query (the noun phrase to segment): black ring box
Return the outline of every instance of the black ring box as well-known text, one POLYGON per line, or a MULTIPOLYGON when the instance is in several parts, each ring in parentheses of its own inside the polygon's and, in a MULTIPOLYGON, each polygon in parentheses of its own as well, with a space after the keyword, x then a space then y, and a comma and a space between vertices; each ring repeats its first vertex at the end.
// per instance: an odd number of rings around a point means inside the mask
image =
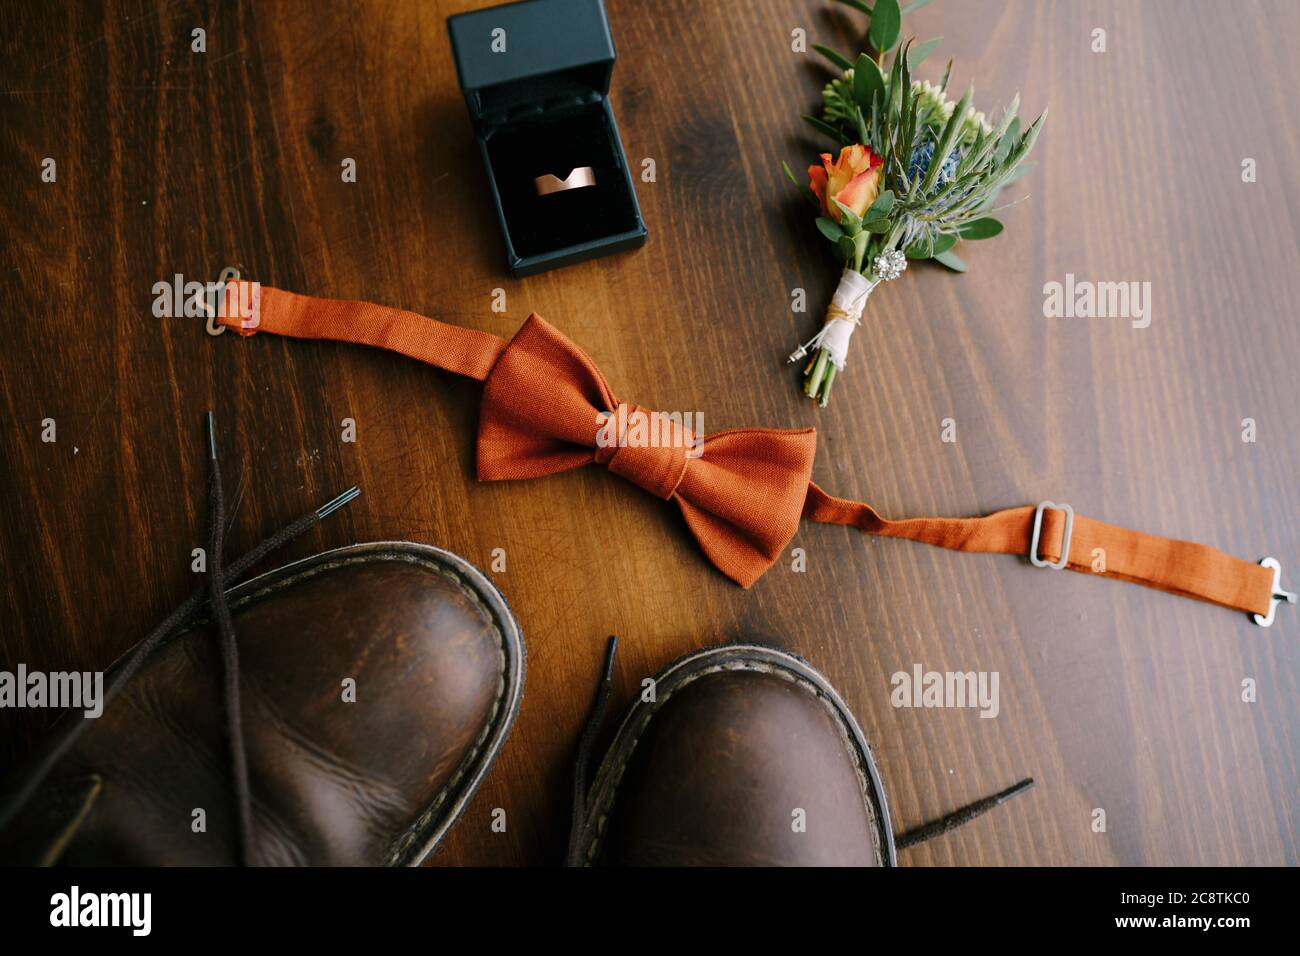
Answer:
POLYGON ((490 192, 503 235, 511 274, 522 277, 644 244, 647 234, 608 94, 616 51, 602 0, 524 0, 449 17, 447 23, 457 71, 487 174, 490 192), (564 180, 575 167, 592 166, 596 185, 538 196, 533 179, 549 173, 564 180))

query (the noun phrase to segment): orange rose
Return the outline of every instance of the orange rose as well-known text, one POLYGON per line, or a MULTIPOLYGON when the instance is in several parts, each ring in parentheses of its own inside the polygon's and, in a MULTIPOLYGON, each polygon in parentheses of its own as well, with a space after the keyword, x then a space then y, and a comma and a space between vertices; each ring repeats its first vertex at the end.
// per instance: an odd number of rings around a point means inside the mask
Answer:
POLYGON ((857 144, 842 148, 837 161, 833 164, 829 153, 821 154, 822 166, 809 166, 810 187, 820 201, 824 214, 837 222, 841 222, 842 210, 830 200, 836 199, 860 217, 878 197, 883 162, 868 146, 857 144))

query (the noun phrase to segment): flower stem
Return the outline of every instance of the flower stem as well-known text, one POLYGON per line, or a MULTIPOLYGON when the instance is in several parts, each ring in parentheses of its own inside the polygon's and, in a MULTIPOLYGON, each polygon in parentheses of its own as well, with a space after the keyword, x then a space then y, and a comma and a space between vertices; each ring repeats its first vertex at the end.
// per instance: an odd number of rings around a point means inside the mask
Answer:
POLYGON ((830 386, 833 381, 836 371, 834 364, 830 361, 830 352, 824 348, 819 348, 806 373, 804 388, 805 394, 825 407, 829 392, 830 386))
POLYGON ((804 393, 815 400, 819 397, 821 384, 828 364, 828 354, 826 350, 819 348, 813 361, 811 369, 805 379, 804 393))
POLYGON ((830 392, 836 375, 837 370, 835 364, 829 364, 822 388, 819 404, 823 409, 828 404, 830 392))

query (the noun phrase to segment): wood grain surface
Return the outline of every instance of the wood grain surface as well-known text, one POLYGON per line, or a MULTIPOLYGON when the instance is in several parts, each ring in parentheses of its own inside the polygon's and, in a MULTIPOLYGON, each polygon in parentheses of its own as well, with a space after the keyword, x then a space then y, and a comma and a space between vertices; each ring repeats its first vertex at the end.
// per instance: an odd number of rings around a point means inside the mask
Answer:
MULTIPOLYGON (((154 318, 152 285, 175 274, 211 278, 228 263, 266 284, 322 296, 369 299, 509 336, 534 309, 587 349, 620 395, 663 411, 703 411, 708 431, 745 425, 818 427, 817 483, 894 515, 971 515, 1050 498, 1108 522, 1214 545, 1251 561, 1271 553, 1300 581, 1300 338, 1296 257, 1300 6, 1290 2, 936 2, 907 18, 907 33, 936 37, 989 113, 1020 90, 1026 114, 1052 114, 1002 237, 966 247, 968 276, 921 265, 875 295, 829 409, 812 407, 783 356, 815 330, 837 269, 778 164, 803 168, 820 147, 798 123, 827 77, 811 55, 791 52, 792 29, 845 51, 860 48, 864 19, 823 0, 608 0, 618 54, 612 97, 631 164, 655 158, 658 181, 637 186, 651 238, 644 249, 519 281, 510 278, 449 50, 444 19, 470 1, 0 3, 0 155, 3 159, 0 356, 0 663, 46 669, 104 668, 194 587, 189 553, 204 542, 203 410, 216 409, 233 513, 232 554, 355 481, 364 496, 282 557, 377 538, 433 542, 484 566, 504 547, 507 570, 493 575, 519 615, 531 659, 522 713, 497 765, 436 858, 440 864, 551 864, 563 859, 571 760, 609 632, 623 636, 615 702, 626 705, 643 677, 702 644, 756 638, 796 651, 831 678, 875 745, 899 831, 1031 775, 1040 786, 964 829, 901 855, 905 864, 1295 864, 1300 856, 1300 617, 1293 607, 1268 631, 1229 611, 1133 586, 1040 570, 1012 557, 963 555, 806 524, 792 544, 807 551, 806 573, 784 560, 746 592, 707 565, 671 508, 598 468, 525 483, 476 484, 471 452, 480 387, 391 354, 336 344, 206 335, 200 320, 154 318), (919 663, 928 669, 999 672, 1001 714, 892 708, 889 675, 919 663), (1044 318, 1042 285, 1070 274, 1095 281, 1150 281, 1153 320, 1044 318), (808 290, 809 313, 791 313, 793 288, 808 290), (207 29, 207 53, 190 52, 193 28, 207 29), (41 182, 43 158, 57 160, 57 183, 41 182), (342 419, 356 420, 357 443, 340 441, 342 419), (57 421, 57 442, 41 442, 44 418, 57 421), (1257 160, 1257 182, 1242 182, 1243 159, 1257 160), (940 441, 943 419, 956 421, 957 442, 940 441), (1107 52, 1091 51, 1094 28, 1106 29, 1107 52), (357 182, 342 182, 343 159, 356 159, 357 182), (506 833, 490 829, 496 807, 507 810, 506 833), (1092 831, 1093 808, 1106 810, 1107 832, 1092 831), (1256 421, 1257 441, 1242 442, 1244 418, 1256 421)), ((6 767, 31 748, 45 715, 0 713, 6 767)), ((920 71, 937 80, 939 55, 920 71)))

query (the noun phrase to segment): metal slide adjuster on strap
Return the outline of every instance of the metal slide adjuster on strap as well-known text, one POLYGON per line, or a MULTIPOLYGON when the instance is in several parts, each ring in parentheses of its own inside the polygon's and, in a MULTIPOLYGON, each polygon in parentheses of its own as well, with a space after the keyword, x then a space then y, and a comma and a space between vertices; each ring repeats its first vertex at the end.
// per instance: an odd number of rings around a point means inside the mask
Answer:
POLYGON ((1067 504, 1059 504, 1049 501, 1043 501, 1038 504, 1035 514, 1031 542, 1028 555, 1033 566, 1057 569, 1064 569, 1068 564, 1074 514, 1072 507, 1067 504), (1044 510, 1050 508, 1063 511, 1067 517, 1062 538, 1060 558, 1057 562, 1049 562, 1039 556, 1039 548, 1044 510))
POLYGON ((1294 605, 1297 601, 1296 593, 1283 590, 1281 583, 1281 568, 1280 563, 1276 558, 1266 557, 1258 563, 1263 566, 1273 570, 1270 607, 1267 615, 1252 614, 1252 618, 1257 625, 1264 627, 1268 627, 1272 625, 1278 605, 1283 601, 1294 605))

